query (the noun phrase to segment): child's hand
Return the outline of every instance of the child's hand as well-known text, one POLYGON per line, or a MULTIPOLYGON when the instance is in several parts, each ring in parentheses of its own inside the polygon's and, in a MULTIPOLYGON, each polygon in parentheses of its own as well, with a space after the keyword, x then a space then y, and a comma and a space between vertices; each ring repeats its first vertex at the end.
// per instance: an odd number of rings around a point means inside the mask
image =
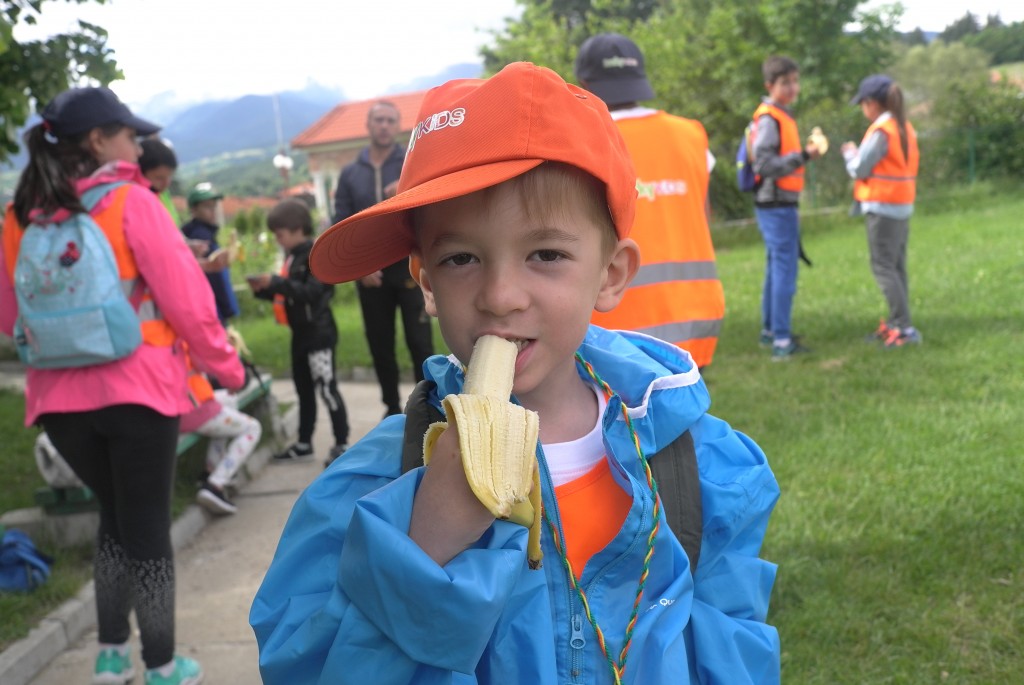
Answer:
POLYGON ((821 153, 818 147, 814 144, 808 144, 804 149, 807 155, 809 160, 815 160, 821 158, 821 153))
POLYGON ((409 530, 409 537, 436 562, 442 566, 474 543, 494 522, 494 517, 472 491, 466 478, 458 443, 458 430, 450 426, 438 437, 415 498, 409 530))
POLYGON ((206 254, 208 252, 210 243, 206 240, 194 239, 186 239, 186 243, 196 259, 202 259, 206 254))
POLYGON ((267 273, 261 274, 252 274, 246 276, 246 280, 250 288, 253 292, 258 292, 267 288, 270 284, 273 275, 267 273))
POLYGON ((848 158, 856 154, 858 147, 853 141, 848 141, 843 143, 841 147, 841 151, 844 157, 848 158))
POLYGON ((207 265, 203 270, 212 271, 220 271, 228 267, 230 262, 230 257, 228 251, 224 248, 219 248, 219 249, 210 254, 205 258, 207 261, 207 265))
POLYGON ((393 181, 387 185, 383 188, 382 192, 384 199, 392 198, 397 192, 398 181, 393 181))

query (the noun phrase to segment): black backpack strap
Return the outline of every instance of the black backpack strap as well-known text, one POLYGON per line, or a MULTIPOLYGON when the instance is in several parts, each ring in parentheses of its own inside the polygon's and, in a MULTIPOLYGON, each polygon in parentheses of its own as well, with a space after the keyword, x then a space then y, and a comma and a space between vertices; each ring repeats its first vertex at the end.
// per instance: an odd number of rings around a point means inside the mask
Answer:
POLYGON ((703 521, 699 474, 692 435, 688 429, 667 446, 650 458, 649 464, 656 483, 664 512, 664 519, 683 547, 690 561, 691 573, 695 573, 700 555, 703 521))
POLYGON ((428 427, 433 423, 445 420, 443 414, 429 402, 429 396, 436 386, 435 382, 424 380, 417 384, 408 399, 405 409, 406 421, 404 430, 401 473, 405 473, 413 469, 423 465, 423 440, 428 427))

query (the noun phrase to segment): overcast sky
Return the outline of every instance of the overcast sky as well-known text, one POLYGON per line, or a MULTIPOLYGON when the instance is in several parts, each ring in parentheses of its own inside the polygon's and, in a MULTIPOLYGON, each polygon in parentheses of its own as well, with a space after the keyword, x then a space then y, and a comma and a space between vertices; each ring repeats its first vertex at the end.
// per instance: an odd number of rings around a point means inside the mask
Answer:
POLYGON ((73 28, 78 17, 103 27, 126 79, 110 86, 128 103, 138 104, 161 92, 173 90, 187 100, 218 99, 302 88, 309 81, 342 88, 350 99, 372 98, 389 86, 438 73, 453 64, 480 61, 478 47, 489 42, 488 29, 501 29, 504 17, 520 13, 514 0, 286 0, 274 2, 254 0, 109 0, 105 3, 44 2, 39 26, 18 30, 18 37, 37 37, 73 28))
MULTIPOLYGON (((286 0, 279 2, 244 0, 109 0, 106 4, 45 1, 38 27, 19 27, 17 37, 24 39, 67 30, 80 18, 103 27, 109 32, 108 43, 127 79, 111 86, 129 104, 140 105, 159 93, 173 91, 184 101, 233 98, 245 94, 264 94, 301 88, 309 81, 341 88, 350 99, 373 98, 391 86, 407 83, 416 77, 433 75, 453 64, 479 61, 478 47, 489 42, 490 30, 501 29, 504 17, 520 15, 516 0, 286 0)), ((1024 0, 902 0, 906 10, 900 28, 939 31, 970 9, 983 20, 988 13, 999 13, 1007 23, 1024 19, 1024 0)), ((884 0, 869 0, 868 7, 884 4, 884 0)))

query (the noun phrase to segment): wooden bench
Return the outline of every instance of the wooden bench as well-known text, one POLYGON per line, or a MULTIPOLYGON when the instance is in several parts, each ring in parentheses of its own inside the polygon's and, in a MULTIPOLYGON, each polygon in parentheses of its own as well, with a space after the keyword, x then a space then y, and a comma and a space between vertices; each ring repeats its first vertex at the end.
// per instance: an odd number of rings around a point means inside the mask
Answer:
MULTIPOLYGON (((34 493, 35 503, 51 515, 67 514, 98 509, 98 504, 92 491, 86 486, 57 488, 47 486, 39 488, 34 493)), ((250 381, 247 385, 237 396, 237 407, 241 410, 269 396, 273 379, 269 373, 260 373, 256 382, 250 381)), ((198 443, 202 436, 194 432, 181 434, 177 443, 176 456, 180 457, 185 452, 198 443)))

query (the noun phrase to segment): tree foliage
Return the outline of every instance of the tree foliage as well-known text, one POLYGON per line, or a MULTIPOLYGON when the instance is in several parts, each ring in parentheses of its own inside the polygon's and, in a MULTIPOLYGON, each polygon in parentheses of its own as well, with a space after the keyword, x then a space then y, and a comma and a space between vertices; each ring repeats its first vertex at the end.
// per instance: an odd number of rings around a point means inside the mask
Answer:
POLYGON ((913 31, 902 35, 901 40, 905 45, 912 46, 927 45, 928 41, 921 27, 916 27, 913 31))
POLYGON ((987 53, 962 42, 948 44, 935 40, 931 45, 912 48, 894 66, 893 75, 903 86, 909 102, 917 103, 909 113, 919 128, 931 131, 933 135, 921 137, 922 159, 928 161, 921 169, 927 178, 938 185, 978 177, 1004 176, 1020 178, 1024 173, 1024 103, 1019 86, 1004 78, 1000 83, 991 80, 987 53))
POLYGON ((1024 22, 1016 22, 1008 25, 993 21, 991 16, 986 27, 977 33, 966 37, 962 40, 966 45, 979 48, 983 50, 990 55, 990 65, 1000 65, 1024 61, 1024 22))
POLYGON ((981 30, 977 17, 968 10, 964 16, 950 24, 939 34, 938 38, 946 42, 952 42, 964 39, 965 37, 976 34, 981 30))
MULTIPOLYGON (((79 31, 55 35, 43 40, 19 41, 14 35, 14 28, 20 23, 34 25, 47 0, 0 0, 0 125, 0 163, 18 150, 17 131, 27 120, 35 103, 45 103, 70 86, 87 83, 106 84, 123 77, 110 50, 106 46, 107 31, 98 26, 79 20, 79 31)), ((64 0, 81 4, 92 1, 102 4, 106 0, 64 0)))
MULTIPOLYGON (((829 131, 839 126, 852 128, 858 114, 845 105, 863 76, 883 70, 891 63, 898 7, 888 6, 875 11, 861 11, 862 0, 678 0, 662 0, 644 5, 645 17, 636 12, 636 3, 611 0, 571 3, 577 14, 562 13, 556 0, 518 0, 523 7, 522 19, 509 21, 484 52, 487 71, 492 74, 511 61, 524 60, 547 66, 574 83, 573 64, 579 45, 591 34, 613 31, 629 35, 645 54, 648 77, 658 98, 651 105, 701 121, 709 133, 712 149, 720 160, 731 160, 741 132, 764 91, 761 63, 770 54, 787 54, 800 64, 804 92, 810 96, 797 105, 798 118, 807 118, 829 131), (855 22, 860 28, 854 33, 846 29, 855 22)), ((735 188, 730 163, 723 163, 711 185, 715 207, 730 209, 746 200, 735 188)))
POLYGON ((941 41, 935 41, 927 46, 916 46, 907 51, 892 68, 892 75, 900 83, 908 103, 928 103, 911 112, 911 116, 922 126, 937 128, 962 126, 967 122, 951 118, 950 99, 957 93, 972 91, 980 84, 985 85, 988 81, 987 57, 983 51, 968 46, 961 42, 947 44, 941 41))

